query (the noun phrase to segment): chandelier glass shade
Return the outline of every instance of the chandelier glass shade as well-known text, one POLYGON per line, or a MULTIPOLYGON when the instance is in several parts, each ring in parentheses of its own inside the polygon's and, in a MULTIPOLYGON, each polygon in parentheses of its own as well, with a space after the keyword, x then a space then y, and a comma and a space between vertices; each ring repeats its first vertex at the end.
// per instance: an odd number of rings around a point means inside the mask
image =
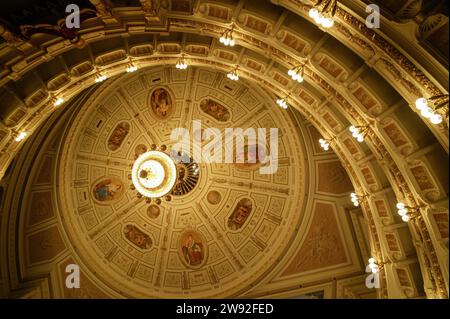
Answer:
POLYGON ((138 157, 133 165, 131 173, 131 180, 136 190, 142 195, 148 198, 159 198, 169 194, 172 190, 177 179, 177 171, 175 162, 170 156, 163 152, 155 150, 144 153, 138 157))

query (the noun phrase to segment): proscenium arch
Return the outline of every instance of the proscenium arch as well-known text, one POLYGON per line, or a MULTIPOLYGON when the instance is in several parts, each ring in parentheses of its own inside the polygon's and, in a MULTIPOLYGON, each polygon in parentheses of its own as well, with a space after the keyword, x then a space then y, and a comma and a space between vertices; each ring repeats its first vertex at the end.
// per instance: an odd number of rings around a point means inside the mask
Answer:
MULTIPOLYGON (((420 243, 416 248, 426 287, 426 291, 429 296, 448 297, 448 269, 440 242, 433 234, 428 210, 443 204, 427 198, 417 186, 404 163, 405 157, 399 156, 397 149, 387 142, 376 116, 373 120, 354 99, 349 98, 348 88, 330 79, 312 63, 307 64, 306 80, 320 95, 321 105, 313 109, 294 93, 288 103, 299 110, 319 131, 325 138, 338 137, 333 140, 332 147, 341 160, 353 182, 355 190, 366 193, 377 198, 384 197, 386 192, 392 191, 398 199, 405 199, 411 205, 425 204, 431 207, 421 209, 423 219, 409 224, 413 238, 420 243), (347 153, 343 139, 349 135, 346 127, 337 132, 323 121, 323 109, 329 104, 339 109, 343 117, 343 122, 369 126, 371 130, 366 140, 369 149, 363 149, 363 157, 357 161, 347 153), (372 190, 368 187, 361 172, 361 164, 368 164, 381 189, 372 190), (376 161, 382 170, 373 167, 372 160, 376 161), (389 187, 382 187, 387 179, 389 187)), ((275 47, 265 42, 264 36, 257 32, 239 25, 236 29, 237 44, 241 46, 241 57, 248 50, 278 63, 283 72, 300 61, 297 55, 282 45, 275 47)), ((170 24, 170 31, 179 32, 181 43, 185 41, 186 35, 200 32, 205 37, 212 39, 210 47, 218 49, 217 39, 224 30, 229 27, 229 23, 219 22, 191 16, 174 17, 170 24)), ((19 148, 12 133, 24 131, 43 122, 54 109, 51 101, 47 99, 33 115, 19 127, 8 127, 2 123, 9 134, 9 141, 3 145, 0 171, 2 176, 19 148)), ((384 239, 384 226, 378 219, 376 214, 377 208, 370 196, 368 201, 362 205, 371 233, 373 254, 381 260, 391 260, 389 248, 384 239)), ((267 74, 259 74, 246 67, 240 66, 239 71, 240 76, 261 86, 273 94, 273 98, 283 95, 293 88, 291 82, 289 90, 274 80, 269 81, 267 74)), ((72 77, 69 83, 54 93, 67 99, 94 83, 95 70, 80 78, 72 77)), ((158 52, 149 56, 133 57, 133 62, 142 68, 165 64, 175 65, 177 55, 158 52)), ((214 67, 226 72, 237 64, 225 61, 218 62, 215 56, 199 57, 189 56, 189 62, 193 65, 214 67)), ((102 31, 111 39, 119 39, 124 31, 121 25, 107 28, 98 25, 94 28, 79 31, 85 36, 102 31)), ((129 61, 125 58, 100 69, 111 76, 124 72, 126 65, 129 61)), ((431 130, 448 154, 447 122, 441 130, 431 126, 431 130)), ((411 105, 418 96, 406 94, 397 83, 390 81, 390 86, 411 105)), ((356 50, 334 28, 328 32, 361 57, 366 58, 361 52, 356 50)), ((135 36, 146 34, 144 29, 130 34, 127 41, 122 41, 123 47, 116 47, 113 49, 125 48, 126 57, 130 57, 128 42, 135 36)), ((395 275, 390 267, 385 267, 387 284, 395 280, 395 275)), ((88 41, 88 46, 105 39, 104 37, 94 37, 88 41)), ((155 37, 154 49, 166 40, 155 37)), ((391 210, 391 218, 393 224, 397 224, 395 213, 391 210)), ((304 16, 305 10, 296 9, 291 11, 304 16)), ((39 65, 35 63, 25 70, 30 72, 39 65)), ((68 45, 57 55, 73 47, 72 43, 68 45)), ((368 69, 366 64, 354 73, 368 69)), ((396 204, 386 197, 386 202, 392 206, 396 204)), ((382 75, 382 69, 373 68, 382 75)), ((395 292, 391 290, 390 295, 395 296, 395 292)), ((345 24, 344 20, 340 18, 339 22, 345 24)), ((52 56, 47 56, 47 60, 52 60, 52 56)), ((394 260, 391 265, 396 266, 394 260)), ((289 9, 293 7, 284 5, 289 9)))

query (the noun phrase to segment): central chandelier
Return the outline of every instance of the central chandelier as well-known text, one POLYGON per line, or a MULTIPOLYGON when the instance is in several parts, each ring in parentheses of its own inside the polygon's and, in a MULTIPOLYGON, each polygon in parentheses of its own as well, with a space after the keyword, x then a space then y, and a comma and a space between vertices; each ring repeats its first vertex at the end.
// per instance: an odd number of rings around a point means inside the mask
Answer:
POLYGON ((160 198, 166 196, 166 200, 170 200, 170 195, 168 195, 172 190, 177 180, 177 169, 174 160, 167 154, 163 151, 165 147, 160 150, 151 150, 140 155, 134 163, 131 172, 131 179, 134 187, 140 195, 146 197, 150 201, 153 199, 160 203, 160 198))
POLYGON ((166 145, 162 145, 158 148, 155 144, 151 144, 149 152, 144 144, 142 152, 136 152, 135 157, 135 161, 131 169, 131 174, 127 177, 132 181, 131 188, 133 191, 137 191, 137 198, 144 198, 147 204, 153 202, 159 205, 163 199, 168 202, 172 201, 172 196, 182 196, 192 191, 196 186, 199 180, 200 172, 200 167, 191 156, 180 151, 173 150, 169 152, 166 145))
POLYGON ((311 8, 309 12, 309 16, 314 19, 315 23, 324 27, 325 28, 331 28, 334 24, 334 17, 337 7, 337 0, 318 0, 316 4, 311 8))

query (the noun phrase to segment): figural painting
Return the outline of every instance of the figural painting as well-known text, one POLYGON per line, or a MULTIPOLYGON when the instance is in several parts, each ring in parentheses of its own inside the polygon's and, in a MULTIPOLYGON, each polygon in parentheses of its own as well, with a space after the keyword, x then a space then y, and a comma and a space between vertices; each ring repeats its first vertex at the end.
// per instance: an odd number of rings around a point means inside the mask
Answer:
POLYGON ((169 93, 166 89, 162 88, 157 88, 153 90, 150 96, 150 103, 151 109, 155 116, 159 119, 163 120, 169 118, 173 111, 173 102, 171 97, 169 93))
POLYGON ((117 201, 121 198, 124 193, 124 186, 121 180, 115 177, 104 177, 95 182, 92 191, 94 199, 97 203, 102 204, 110 204, 113 202, 117 201))
POLYGON ((179 250, 180 256, 182 260, 185 265, 191 268, 199 268, 204 264, 206 260, 207 248, 206 243, 202 235, 198 232, 194 230, 187 230, 180 235, 179 244, 179 250))

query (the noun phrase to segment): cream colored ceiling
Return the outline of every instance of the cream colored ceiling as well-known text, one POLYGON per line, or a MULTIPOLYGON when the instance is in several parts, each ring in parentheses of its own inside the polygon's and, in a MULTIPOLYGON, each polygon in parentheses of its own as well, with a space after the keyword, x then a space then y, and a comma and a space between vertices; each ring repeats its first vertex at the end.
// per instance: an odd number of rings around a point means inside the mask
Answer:
MULTIPOLYGON (((12 257, 9 262, 10 269, 19 269, 19 283, 50 273, 50 297, 223 297, 273 295, 282 291, 293 297, 312 293, 327 298, 337 297, 332 278, 345 285, 350 278, 362 284, 363 259, 368 257, 368 238, 363 234, 355 235, 355 224, 347 218, 348 193, 352 188, 351 182, 336 156, 317 147, 316 142, 318 132, 296 112, 286 112, 280 109, 264 91, 246 81, 232 82, 221 72, 206 68, 190 68, 184 72, 171 67, 143 69, 137 74, 125 75, 102 84, 94 91, 88 92, 59 119, 55 118, 41 138, 42 147, 37 148, 36 160, 29 162, 32 149, 22 155, 30 170, 29 181, 24 183, 24 201, 15 203, 21 212, 19 233, 22 240, 11 252, 18 251, 18 265, 12 257), (202 164, 199 184, 190 193, 161 204, 158 215, 131 189, 128 177, 137 145, 163 144, 171 145, 168 134, 174 126, 191 126, 191 119, 200 119, 205 127, 280 127, 279 168, 275 175, 259 175, 258 170, 241 168, 233 164, 202 164), (200 265, 188 265, 180 251, 185 231, 193 231, 201 236, 206 254, 200 265), (166 88, 173 98, 174 108, 171 116, 161 121, 150 108, 150 96, 155 88, 166 88), (101 202, 95 199, 93 189, 98 182, 105 179, 116 179, 125 190, 109 201, 101 202), (206 97, 220 101, 230 112, 230 121, 220 122, 201 111, 200 104, 206 97), (230 226, 229 219, 239 201, 246 197, 252 202, 252 211, 242 227, 230 226), (65 267, 68 263, 80 264, 83 284, 80 290, 64 289, 65 267), (107 142, 119 123, 129 123, 129 132, 118 148, 111 149, 107 142), (123 232, 130 225, 137 228, 152 240, 149 245, 140 247, 123 232)), ((374 292, 367 289, 358 295, 374 297, 374 292)))
POLYGON ((189 291, 189 297, 228 296, 242 290, 270 269, 275 260, 281 257, 303 216, 306 173, 301 141, 295 138, 295 127, 287 115, 275 108, 261 92, 231 81, 218 72, 195 68, 185 72, 170 68, 142 70, 138 75, 122 77, 105 85, 104 89, 89 100, 74 120, 67 135, 62 152, 59 181, 66 186, 59 189, 65 226, 72 244, 78 246, 80 257, 90 270, 96 270, 99 278, 132 296, 158 297, 184 295, 183 291, 189 291), (230 164, 200 164, 200 182, 190 193, 161 205, 159 216, 150 213, 144 200, 137 200, 136 192, 129 190, 128 174, 138 145, 165 144, 171 147, 170 132, 178 126, 191 128, 191 120, 201 119, 205 127, 255 127, 283 127, 279 148, 280 167, 275 175, 260 175, 257 170, 240 169, 230 164), (205 259, 199 266, 186 266, 181 251, 182 233, 190 229, 202 234, 205 259), (165 88, 173 97, 173 113, 166 120, 159 120, 149 107, 150 93, 156 88, 165 88), (92 189, 98 180, 116 177, 126 192, 110 202, 94 202, 92 189), (234 231, 228 224, 228 219, 240 200, 248 197, 252 204, 252 212, 243 227, 234 231), (231 113, 229 121, 222 123, 203 113, 199 105, 207 97, 221 102, 231 113), (153 243, 150 248, 139 248, 123 236, 125 225, 134 225, 150 236, 153 243), (119 123, 124 121, 130 124, 130 131, 119 149, 112 152, 108 147, 108 138, 119 123), (211 197, 214 190, 219 196, 211 197))
POLYGON ((448 119, 441 126, 432 126, 417 114, 413 105, 418 96, 445 93, 448 81, 444 68, 419 45, 421 35, 416 36, 417 25, 407 24, 409 32, 385 21, 389 27, 375 34, 356 18, 364 10, 362 5, 340 4, 336 26, 327 33, 313 25, 307 16, 309 2, 281 1, 278 5, 253 1, 219 2, 196 1, 184 12, 172 10, 179 1, 170 1, 161 7, 161 21, 143 20, 141 11, 114 10, 110 12, 99 12, 100 18, 84 25, 81 32, 86 42, 85 48, 72 50, 68 42, 37 35, 30 42, 1 47, 7 68, 3 70, 2 84, 14 79, 14 85, 8 84, 2 92, 3 107, 0 134, 2 173, 21 147, 13 142, 14 134, 22 130, 35 131, 40 123, 55 110, 48 98, 47 90, 70 97, 92 84, 96 66, 111 76, 122 74, 129 56, 141 67, 175 63, 177 53, 182 49, 189 53, 190 64, 209 66, 225 71, 239 63, 241 77, 259 85, 270 94, 282 95, 290 89, 294 92, 290 105, 299 110, 320 133, 315 137, 335 138, 332 147, 351 179, 355 190, 370 194, 369 200, 362 207, 370 241, 370 254, 391 263, 383 271, 383 296, 415 296, 421 283, 417 278, 419 263, 427 297, 442 297, 448 294, 448 233, 444 231, 448 223, 448 169, 438 163, 448 162, 448 119), (421 218, 406 226, 396 215, 395 204, 397 200, 404 200, 413 205, 423 205, 421 218), (287 68, 308 57, 305 84, 294 86, 287 75, 287 68), (236 22, 237 46, 231 49, 219 45, 217 39, 231 20, 236 22), (352 139, 347 129, 350 124, 370 125, 370 133, 364 144, 358 144, 352 139), (397 39, 401 33, 414 44, 398 46, 388 38, 397 39), (144 31, 164 29, 166 22, 170 32, 149 37, 144 31))

